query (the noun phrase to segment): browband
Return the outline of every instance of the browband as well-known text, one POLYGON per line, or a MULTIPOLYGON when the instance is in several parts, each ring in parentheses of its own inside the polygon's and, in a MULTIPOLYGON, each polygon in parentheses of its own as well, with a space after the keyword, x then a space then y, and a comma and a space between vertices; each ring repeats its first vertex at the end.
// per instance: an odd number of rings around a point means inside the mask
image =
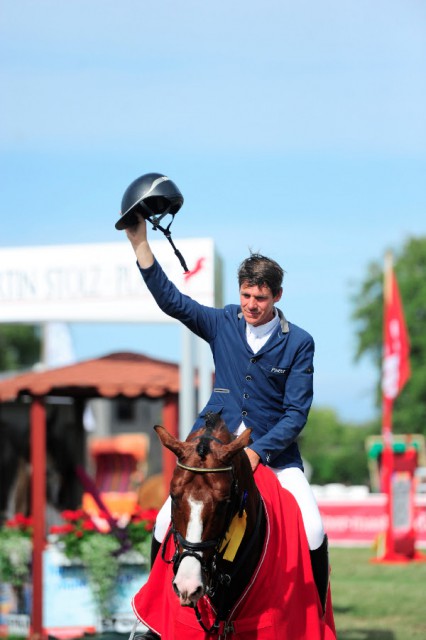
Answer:
POLYGON ((184 464, 177 461, 177 466, 186 470, 196 473, 214 473, 228 471, 233 471, 233 467, 231 466, 219 468, 209 468, 193 467, 185 465, 184 464))

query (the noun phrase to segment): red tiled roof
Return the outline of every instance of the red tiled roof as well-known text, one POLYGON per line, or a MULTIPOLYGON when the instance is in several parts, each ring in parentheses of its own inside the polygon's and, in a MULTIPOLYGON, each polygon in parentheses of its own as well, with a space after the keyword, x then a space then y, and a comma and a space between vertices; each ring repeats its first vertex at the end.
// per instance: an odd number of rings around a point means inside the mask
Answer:
POLYGON ((146 356, 133 353, 114 353, 105 356, 58 368, 41 371, 33 371, 0 381, 0 401, 11 401, 22 395, 41 396, 50 395, 94 398, 92 397, 106 397, 110 398, 121 395, 128 397, 146 396, 152 398, 158 398, 170 393, 175 394, 179 393, 179 368, 177 364, 153 359, 146 356))

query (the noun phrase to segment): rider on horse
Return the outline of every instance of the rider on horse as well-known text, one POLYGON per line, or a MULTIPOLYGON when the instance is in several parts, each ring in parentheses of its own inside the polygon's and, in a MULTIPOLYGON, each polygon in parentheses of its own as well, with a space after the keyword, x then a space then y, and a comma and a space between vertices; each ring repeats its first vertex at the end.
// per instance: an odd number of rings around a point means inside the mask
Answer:
MULTIPOLYGON (((165 313, 179 320, 193 332, 210 344, 215 364, 215 387, 206 406, 201 412, 193 427, 193 431, 200 428, 208 412, 220 413, 230 431, 239 434, 247 427, 252 428, 252 443, 245 449, 253 471, 262 463, 273 470, 282 486, 292 493, 300 508, 309 545, 313 572, 323 610, 326 603, 329 571, 327 541, 318 507, 312 490, 304 474, 302 460, 296 441, 306 423, 313 397, 313 372, 314 340, 306 331, 286 320, 282 312, 274 306, 282 297, 283 268, 273 260, 258 254, 251 254, 240 266, 238 273, 240 305, 228 305, 221 309, 204 306, 180 292, 168 278, 155 258, 148 243, 145 215, 137 210, 138 201, 130 209, 132 226, 127 227, 123 219, 120 227, 126 229, 127 236, 135 252, 142 277, 158 305, 165 313)), ((152 546, 152 562, 163 540, 170 521, 170 505, 168 500, 158 515, 152 546)), ((158 638, 151 631, 146 638, 158 638)))

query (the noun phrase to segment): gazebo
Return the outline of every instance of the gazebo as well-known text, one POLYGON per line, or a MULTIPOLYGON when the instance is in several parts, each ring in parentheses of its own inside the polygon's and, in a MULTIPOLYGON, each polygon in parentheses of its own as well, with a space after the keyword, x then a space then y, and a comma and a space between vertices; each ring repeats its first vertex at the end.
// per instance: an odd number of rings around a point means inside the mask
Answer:
MULTIPOLYGON (((43 579, 42 556, 45 543, 46 473, 46 397, 51 396, 70 397, 80 401, 96 398, 106 398, 110 399, 118 397, 163 399, 162 424, 174 435, 178 436, 179 365, 158 360, 134 353, 114 353, 100 358, 88 360, 71 365, 42 371, 33 371, 0 381, 0 402, 9 402, 26 396, 31 401, 30 414, 31 462, 32 468, 31 499, 31 509, 34 523, 33 538, 33 571, 32 634, 37 637, 43 637, 43 579)), ((168 486, 176 459, 171 452, 163 450, 163 471, 164 481, 168 486)))

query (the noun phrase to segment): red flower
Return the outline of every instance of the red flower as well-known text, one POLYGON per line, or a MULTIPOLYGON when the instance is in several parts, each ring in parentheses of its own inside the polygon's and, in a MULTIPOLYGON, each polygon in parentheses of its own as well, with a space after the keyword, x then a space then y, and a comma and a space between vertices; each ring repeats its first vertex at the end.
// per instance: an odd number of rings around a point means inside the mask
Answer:
POLYGON ((98 514, 98 518, 99 517, 107 521, 109 521, 109 516, 105 511, 101 510, 100 510, 98 514))
POLYGON ((15 519, 10 519, 5 522, 5 526, 9 528, 18 528, 19 526, 15 519))
POLYGON ((61 515, 64 520, 67 520, 73 522, 80 520, 86 517, 87 517, 85 513, 82 509, 77 509, 79 510, 64 510, 61 515))
POLYGON ((50 531, 50 533, 54 534, 58 534, 58 535, 70 533, 74 531, 74 527, 72 524, 68 523, 67 524, 61 525, 55 525, 51 526, 50 531))
POLYGON ((5 522, 5 526, 9 528, 20 529, 23 531, 29 530, 32 526, 32 517, 26 517, 21 513, 17 513, 14 517, 5 522))
MULTIPOLYGON (((131 519, 133 523, 145 522, 154 524, 159 510, 153 509, 144 509, 137 507, 132 515, 131 519)), ((150 528, 146 530, 151 530, 150 528)))

